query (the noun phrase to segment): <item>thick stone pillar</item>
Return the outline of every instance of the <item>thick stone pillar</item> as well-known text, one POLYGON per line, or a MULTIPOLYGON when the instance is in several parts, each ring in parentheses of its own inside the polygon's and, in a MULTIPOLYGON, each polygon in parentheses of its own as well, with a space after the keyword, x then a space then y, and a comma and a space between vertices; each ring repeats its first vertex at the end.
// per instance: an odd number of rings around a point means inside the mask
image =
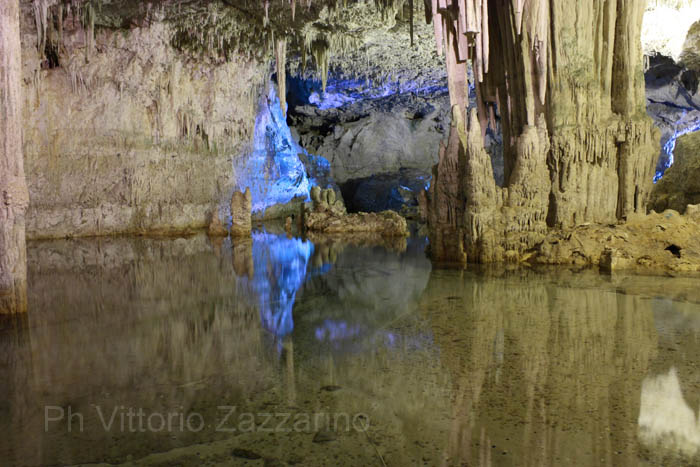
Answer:
POLYGON ((28 203, 28 195, 23 166, 21 116, 21 55, 19 21, 19 0, 1 0, 0 5, 0 313, 10 313, 26 311, 26 255, 25 232, 25 214, 28 203))
MULTIPOLYGON (((464 249, 470 262, 521 261, 543 238, 548 228, 566 229, 585 223, 611 223, 645 211, 658 152, 659 136, 646 112, 640 35, 645 0, 591 0, 579 3, 568 0, 497 1, 493 0, 444 0, 445 7, 434 12, 442 21, 435 34, 440 50, 445 38, 458 37, 456 41, 447 40, 448 74, 456 73, 450 64, 462 58, 459 47, 449 47, 466 39, 476 83, 478 115, 465 118, 470 124, 460 130, 468 135, 459 148, 442 152, 427 204, 440 212, 464 212, 464 217, 446 229, 463 229, 464 249), (490 119, 485 112, 495 104, 500 114, 504 149, 504 188, 495 187, 488 158, 483 151, 481 137, 490 119), (441 206, 440 192, 459 190, 447 206, 441 206), (451 163, 460 171, 457 177, 438 169, 451 163), (464 154, 464 161, 455 165, 456 154, 464 154), (481 133, 472 127, 482 125, 481 133), (461 180, 459 189, 454 178, 461 180)), ((447 246, 431 247, 439 261, 459 260, 438 253, 455 256, 447 246)), ((444 218, 428 215, 431 229, 443 229, 444 218)))

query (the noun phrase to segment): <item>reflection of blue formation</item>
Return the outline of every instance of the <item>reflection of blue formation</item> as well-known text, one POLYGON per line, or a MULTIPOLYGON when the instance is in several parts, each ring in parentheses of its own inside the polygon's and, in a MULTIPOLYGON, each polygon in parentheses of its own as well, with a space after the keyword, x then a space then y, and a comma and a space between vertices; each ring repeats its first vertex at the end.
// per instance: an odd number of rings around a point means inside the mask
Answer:
POLYGON ((700 130, 700 123, 695 123, 697 124, 676 131, 663 146, 662 150, 666 157, 662 157, 661 161, 666 162, 657 167, 654 179, 655 183, 662 178, 666 170, 672 166, 674 162, 674 152, 677 139, 686 134, 695 132, 700 130))
POLYGON ((346 321, 325 320, 322 325, 315 329, 315 336, 318 341, 322 341, 326 340, 331 341, 343 340, 360 335, 363 331, 362 327, 358 325, 348 325, 346 321))
POLYGON ((259 212, 275 204, 284 204, 299 196, 308 201, 310 188, 318 183, 313 177, 318 173, 329 172, 331 167, 324 157, 310 155, 295 141, 285 119, 274 87, 270 86, 269 94, 262 98, 259 114, 256 118, 253 151, 245 157, 238 157, 235 162, 235 171, 238 181, 236 189, 243 190, 249 186, 252 196, 252 208, 254 212, 259 212), (312 172, 310 177, 304 162, 308 164, 312 172))
POLYGON ((313 243, 296 238, 290 239, 283 235, 277 235, 264 232, 255 232, 253 236, 252 252, 254 261, 254 275, 252 285, 255 294, 259 301, 261 320, 264 328, 278 336, 284 336, 292 332, 294 326, 292 310, 297 292, 307 278, 307 266, 314 249, 313 243))

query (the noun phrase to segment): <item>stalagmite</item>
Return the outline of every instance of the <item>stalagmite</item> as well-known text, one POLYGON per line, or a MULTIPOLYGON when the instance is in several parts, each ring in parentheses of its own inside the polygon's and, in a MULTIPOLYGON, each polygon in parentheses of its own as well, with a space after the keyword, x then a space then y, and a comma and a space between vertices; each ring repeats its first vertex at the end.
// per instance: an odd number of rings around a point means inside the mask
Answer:
POLYGON ((29 200, 24 172, 22 149, 21 106, 22 102, 21 89, 21 55, 19 21, 19 0, 4 0, 0 5, 0 313, 9 313, 26 311, 26 256, 25 233, 25 214, 29 200))

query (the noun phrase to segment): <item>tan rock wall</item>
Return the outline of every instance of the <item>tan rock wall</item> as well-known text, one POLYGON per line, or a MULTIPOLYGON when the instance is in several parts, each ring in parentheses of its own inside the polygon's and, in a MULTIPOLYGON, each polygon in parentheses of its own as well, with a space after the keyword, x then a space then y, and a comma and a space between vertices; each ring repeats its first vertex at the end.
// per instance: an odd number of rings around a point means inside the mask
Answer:
POLYGON ((85 30, 69 17, 65 20, 59 66, 49 69, 36 50, 36 30, 31 15, 24 14, 22 26, 23 65, 25 105, 24 119, 26 168, 31 202, 27 218, 27 233, 30 238, 97 235, 131 233, 144 234, 169 234, 205 227, 213 211, 218 210, 226 218, 235 175, 232 168, 233 158, 240 154, 252 138, 258 96, 266 75, 261 64, 240 59, 220 64, 207 57, 188 57, 171 48, 169 26, 158 22, 126 30, 98 30, 93 53, 87 54, 85 30))

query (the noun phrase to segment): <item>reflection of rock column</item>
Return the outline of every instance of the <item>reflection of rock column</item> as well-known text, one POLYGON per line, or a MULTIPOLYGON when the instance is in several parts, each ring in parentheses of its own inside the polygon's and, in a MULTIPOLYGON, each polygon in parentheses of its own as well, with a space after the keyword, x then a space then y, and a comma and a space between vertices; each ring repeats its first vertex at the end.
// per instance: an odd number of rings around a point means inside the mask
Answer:
POLYGON ((556 459, 579 458, 608 465, 634 465, 638 462, 636 441, 639 386, 656 349, 656 334, 649 302, 636 297, 597 290, 568 289, 541 282, 493 279, 484 282, 464 279, 455 275, 453 279, 442 277, 429 283, 422 300, 432 310, 430 314, 443 362, 452 372, 456 397, 447 456, 452 466, 464 462, 474 466, 485 459, 481 444, 487 439, 498 448, 504 448, 523 465, 550 465, 556 459), (459 308, 449 313, 434 312, 441 308, 459 308))
POLYGON ((20 125, 21 111, 21 56, 19 26, 19 7, 18 0, 4 0, 0 6, 0 94, 0 313, 9 313, 26 311, 26 253, 24 216, 28 205, 28 195, 24 172, 22 152, 22 133, 20 125))
POLYGON ((254 265, 252 251, 253 240, 249 238, 237 238, 232 240, 232 257, 234 272, 238 277, 246 276, 250 279, 252 279, 254 274, 254 265))
POLYGON ((3 461, 10 465, 22 463, 24 465, 41 465, 42 440, 37 438, 38 428, 44 421, 39 422, 39 411, 43 417, 43 407, 36 398, 33 388, 37 380, 30 344, 30 326, 28 314, 0 316, 0 328, 3 332, 0 342, 0 369, 3 369, 0 379, 0 393, 8 404, 9 410, 0 412, 0 432, 4 433, 3 446, 11 447, 10 452, 3 450, 3 461))
POLYGON ((283 345, 284 353, 284 358, 286 366, 286 379, 285 384, 287 391, 287 401, 290 406, 294 406, 296 403, 296 383, 295 376, 294 353, 294 348, 292 338, 287 336, 284 341, 283 345))

